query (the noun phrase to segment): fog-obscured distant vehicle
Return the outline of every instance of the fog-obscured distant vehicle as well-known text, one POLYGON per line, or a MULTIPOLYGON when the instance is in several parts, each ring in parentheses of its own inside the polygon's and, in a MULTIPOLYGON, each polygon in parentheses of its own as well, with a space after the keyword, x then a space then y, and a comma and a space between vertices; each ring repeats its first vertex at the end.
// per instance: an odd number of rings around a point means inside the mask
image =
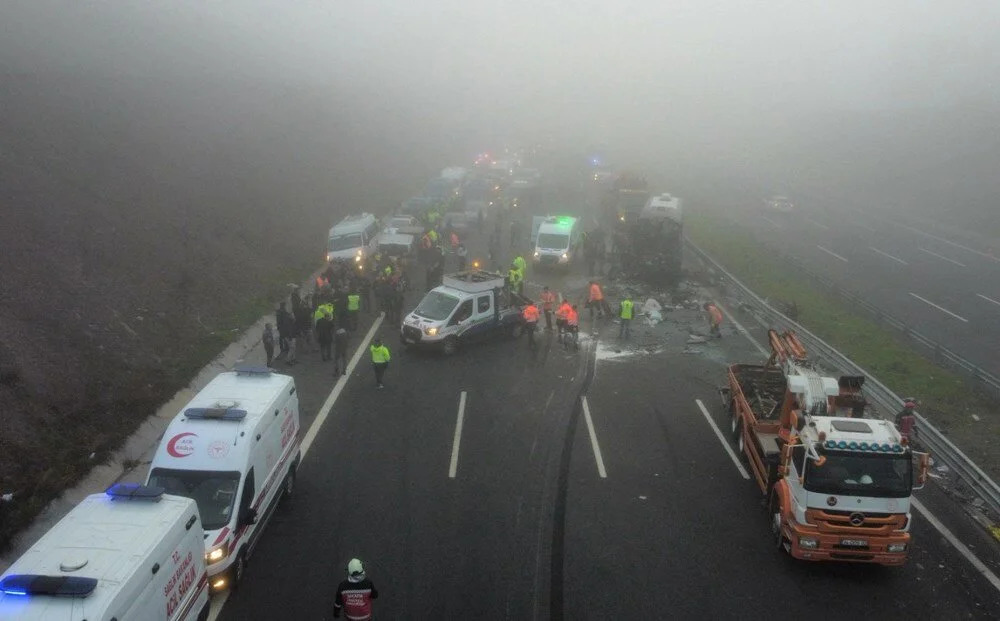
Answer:
POLYGON ((425 215, 432 205, 432 201, 426 197, 412 197, 403 202, 400 207, 399 213, 418 217, 422 217, 425 215))
POLYGON ((461 196, 461 184, 458 180, 441 177, 439 177, 429 181, 425 187, 423 195, 433 201, 448 203, 457 199, 461 196))
POLYGON ((776 195, 769 198, 765 199, 764 203, 766 208, 772 211, 783 213, 793 213, 795 206, 791 199, 785 196, 780 195, 776 195))
POLYGON ((461 183, 468 177, 468 170, 463 167, 453 166, 444 168, 441 172, 440 177, 446 179, 461 183))
POLYGON ((411 234, 396 233, 394 229, 386 229, 379 234, 378 239, 380 253, 387 256, 404 258, 413 255, 415 251, 415 236, 411 234))
POLYGON ((385 222, 385 231, 390 233, 421 236, 424 231, 424 225, 416 216, 407 214, 393 216, 385 222))

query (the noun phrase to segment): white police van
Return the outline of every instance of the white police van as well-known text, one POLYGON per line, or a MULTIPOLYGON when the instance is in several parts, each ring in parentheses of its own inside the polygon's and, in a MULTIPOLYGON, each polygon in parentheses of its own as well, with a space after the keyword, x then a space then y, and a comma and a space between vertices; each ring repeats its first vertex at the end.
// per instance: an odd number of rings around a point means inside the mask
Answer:
POLYGON ((535 238, 535 247, 532 257, 533 263, 540 267, 568 267, 577 260, 581 234, 579 222, 577 218, 569 216, 548 216, 540 223, 535 238))
POLYGON ((378 220, 371 213, 363 213, 346 217, 329 230, 326 260, 330 262, 336 260, 362 263, 377 251, 378 245, 377 237, 381 228, 378 220))
POLYGON ((203 546, 204 535, 196 503, 192 499, 164 494, 162 489, 130 484, 117 484, 104 493, 88 496, 17 560, 0 579, 0 619, 88 621, 127 620, 172 621, 205 620, 209 612, 209 592, 203 546))
POLYGON ((300 456, 298 397, 293 377, 273 373, 267 368, 237 367, 234 371, 221 373, 200 391, 169 425, 151 463, 147 484, 164 488, 169 493, 193 498, 197 502, 206 534, 203 553, 208 564, 209 583, 214 591, 237 586, 243 575, 247 562, 263 529, 282 497, 291 497, 300 456))

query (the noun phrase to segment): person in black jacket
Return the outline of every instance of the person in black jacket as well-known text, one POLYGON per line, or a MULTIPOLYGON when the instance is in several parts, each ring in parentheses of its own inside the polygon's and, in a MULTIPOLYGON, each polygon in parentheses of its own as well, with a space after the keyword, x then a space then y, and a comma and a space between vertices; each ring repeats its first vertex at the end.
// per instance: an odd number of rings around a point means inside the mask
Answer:
POLYGON ((294 319, 288 311, 284 302, 281 302, 276 313, 276 321, 279 338, 279 351, 278 358, 285 356, 289 353, 290 345, 290 340, 294 332, 294 319))
POLYGON ((326 312, 316 321, 315 330, 322 361, 327 361, 331 359, 331 348, 333 340, 334 323, 330 313, 326 312))
POLYGON ((334 360, 335 364, 334 375, 346 375, 346 371, 347 363, 346 358, 348 343, 348 331, 342 327, 338 327, 334 334, 334 360))

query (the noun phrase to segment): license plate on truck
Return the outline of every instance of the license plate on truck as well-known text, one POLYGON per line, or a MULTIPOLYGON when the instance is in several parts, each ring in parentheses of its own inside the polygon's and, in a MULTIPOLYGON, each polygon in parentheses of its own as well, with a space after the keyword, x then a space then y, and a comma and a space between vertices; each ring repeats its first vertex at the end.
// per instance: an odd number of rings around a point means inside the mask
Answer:
POLYGON ((841 540, 841 546, 858 547, 867 547, 868 545, 867 541, 863 540, 853 539, 845 539, 841 540))

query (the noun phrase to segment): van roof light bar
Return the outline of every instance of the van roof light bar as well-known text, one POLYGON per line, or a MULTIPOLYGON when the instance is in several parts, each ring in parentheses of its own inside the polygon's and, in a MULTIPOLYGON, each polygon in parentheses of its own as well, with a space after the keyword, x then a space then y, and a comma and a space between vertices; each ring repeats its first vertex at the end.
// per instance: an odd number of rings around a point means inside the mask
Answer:
POLYGON ((159 500, 165 492, 164 488, 160 487, 148 486, 136 483, 117 483, 106 489, 106 495, 113 499, 146 500, 159 500))
POLYGON ((189 419, 215 420, 238 421, 242 421, 247 415, 247 411, 242 409, 228 408, 188 408, 184 411, 184 415, 189 419))
POLYGON ((245 365, 238 365, 234 367, 234 371, 239 375, 257 375, 268 376, 273 372, 270 368, 265 366, 245 365))
POLYGON ((70 576, 53 576, 29 574, 15 574, 4 577, 0 582, 0 592, 9 595, 31 596, 38 595, 45 595, 63 597, 86 597, 93 592, 98 584, 98 580, 93 578, 70 576))

